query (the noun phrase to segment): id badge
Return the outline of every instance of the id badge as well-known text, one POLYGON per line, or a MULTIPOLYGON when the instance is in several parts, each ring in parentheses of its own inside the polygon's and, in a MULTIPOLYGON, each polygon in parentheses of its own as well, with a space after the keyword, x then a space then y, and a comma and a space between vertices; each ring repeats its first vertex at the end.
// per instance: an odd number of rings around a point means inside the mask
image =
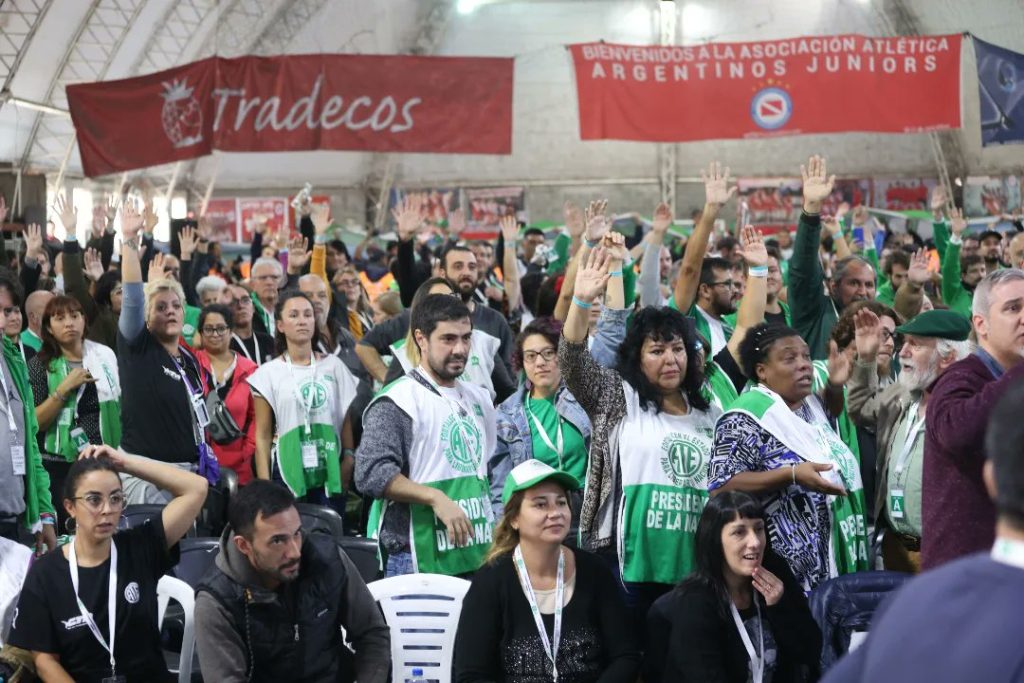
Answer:
POLYGON ((82 428, 76 427, 70 431, 70 438, 77 452, 80 453, 85 447, 89 445, 89 441, 88 437, 82 428))
POLYGON ((901 489, 890 489, 889 502, 889 513, 891 518, 896 519, 902 519, 905 515, 905 506, 904 491, 901 489))
POLYGON ((202 396, 193 396, 193 404, 198 425, 200 429, 205 429, 210 423, 209 415, 205 401, 202 396))
POLYGON ((316 469, 319 465, 319 459, 317 446, 315 442, 302 442, 301 447, 302 464, 304 469, 316 469))
POLYGON ((59 426, 69 426, 73 424, 73 411, 69 408, 63 408, 60 413, 59 420, 59 426))
POLYGON ((11 447, 11 453, 13 469, 13 474, 16 476, 24 476, 26 473, 25 449, 23 444, 13 444, 11 447))

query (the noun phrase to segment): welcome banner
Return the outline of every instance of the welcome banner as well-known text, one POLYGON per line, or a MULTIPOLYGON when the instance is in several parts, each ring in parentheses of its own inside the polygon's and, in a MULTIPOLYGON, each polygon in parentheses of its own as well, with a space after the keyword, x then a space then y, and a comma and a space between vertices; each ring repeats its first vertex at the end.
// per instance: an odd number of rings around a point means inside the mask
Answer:
POLYGON ((138 78, 68 86, 69 109, 76 129, 85 174, 90 177, 198 157, 216 151, 357 150, 361 151, 510 154, 514 59, 351 55, 306 55, 269 57, 211 58, 138 78))
POLYGON ((594 43, 569 45, 576 73, 581 138, 668 142, 855 131, 886 132, 919 132, 960 127, 960 67, 961 35, 950 35, 879 38, 857 35, 810 37, 746 43, 717 43, 695 46, 641 46, 594 43))

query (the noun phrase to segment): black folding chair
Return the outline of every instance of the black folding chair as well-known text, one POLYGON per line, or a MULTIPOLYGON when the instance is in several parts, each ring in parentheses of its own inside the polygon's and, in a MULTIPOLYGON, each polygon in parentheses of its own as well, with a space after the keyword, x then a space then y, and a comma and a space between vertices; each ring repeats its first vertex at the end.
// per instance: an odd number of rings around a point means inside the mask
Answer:
POLYGON ((122 529, 127 529, 134 528, 144 523, 162 512, 165 506, 164 504, 138 504, 126 506, 122 513, 118 526, 122 529))
POLYGON ((363 537, 344 537, 339 540, 340 546, 346 553, 358 570, 365 583, 370 583, 383 577, 383 572, 380 568, 378 556, 377 540, 363 537))
POLYGON ((304 531, 308 534, 314 534, 318 533, 330 535, 338 541, 345 537, 343 518, 338 512, 329 507, 306 503, 296 503, 296 508, 300 515, 304 531))
POLYGON ((214 562, 219 552, 220 539, 213 537, 199 537, 195 538, 184 538, 179 543, 180 560, 171 571, 171 575, 184 581, 194 588, 198 585, 203 576, 214 566, 214 562))

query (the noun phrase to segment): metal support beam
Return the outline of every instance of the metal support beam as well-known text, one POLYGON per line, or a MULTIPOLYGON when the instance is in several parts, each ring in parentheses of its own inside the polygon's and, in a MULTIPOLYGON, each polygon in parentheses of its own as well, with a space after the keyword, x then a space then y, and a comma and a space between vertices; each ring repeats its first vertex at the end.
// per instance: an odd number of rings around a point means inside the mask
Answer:
MULTIPOLYGON (((0 2, 0 68, 3 74, 3 82, 0 91, 8 91, 22 61, 38 29, 53 3, 53 0, 9 0, 5 2, 0 2)), ((0 110, 5 102, 0 100, 0 110)))
MULTIPOLYGON (((659 185, 661 201, 667 204, 674 215, 676 203, 677 165, 678 145, 671 143, 661 143, 658 148, 659 168, 659 185)), ((659 2, 660 45, 668 46, 675 45, 679 20, 677 15, 675 2, 659 2)))

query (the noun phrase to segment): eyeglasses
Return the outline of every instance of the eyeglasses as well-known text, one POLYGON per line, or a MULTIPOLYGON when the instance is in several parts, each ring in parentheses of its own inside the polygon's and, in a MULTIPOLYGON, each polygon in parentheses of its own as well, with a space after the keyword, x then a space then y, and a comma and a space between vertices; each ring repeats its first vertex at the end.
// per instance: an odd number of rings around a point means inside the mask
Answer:
POLYGON ((98 512, 102 510, 104 503, 108 503, 111 510, 119 510, 123 508, 125 503, 125 497, 123 493, 114 493, 109 495, 109 497, 105 497, 100 494, 92 493, 85 496, 75 497, 71 500, 79 500, 83 501, 87 508, 94 512, 98 512))
POLYGON ((230 299, 230 304, 236 307, 240 307, 251 306, 253 301, 248 297, 242 297, 240 298, 234 298, 230 299))
POLYGON ((541 351, 527 351, 523 353, 523 361, 527 364, 533 364, 537 361, 538 357, 542 358, 545 361, 552 361, 557 355, 557 350, 553 348, 547 348, 541 351))
POLYGON ((228 332, 230 328, 225 325, 213 327, 202 327, 202 334, 205 336, 220 336, 228 332))

